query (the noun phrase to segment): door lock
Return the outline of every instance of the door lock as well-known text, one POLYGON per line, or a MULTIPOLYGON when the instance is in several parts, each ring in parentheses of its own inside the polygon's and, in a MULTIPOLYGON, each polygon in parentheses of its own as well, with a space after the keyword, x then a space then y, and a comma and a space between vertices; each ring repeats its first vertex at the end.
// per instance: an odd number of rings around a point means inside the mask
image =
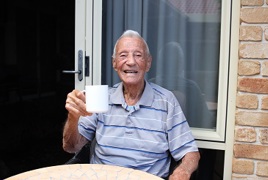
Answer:
POLYGON ((83 80, 83 52, 84 51, 80 50, 78 52, 78 70, 63 70, 62 73, 73 74, 78 74, 78 80, 81 81, 83 80))

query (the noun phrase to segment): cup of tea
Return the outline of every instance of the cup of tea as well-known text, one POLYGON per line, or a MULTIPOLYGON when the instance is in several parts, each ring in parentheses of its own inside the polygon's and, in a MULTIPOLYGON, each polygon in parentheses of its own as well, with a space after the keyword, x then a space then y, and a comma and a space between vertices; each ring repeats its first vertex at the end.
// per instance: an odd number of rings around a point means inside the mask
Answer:
POLYGON ((86 101, 86 110, 89 112, 94 113, 98 113, 107 112, 108 110, 108 85, 86 85, 85 89, 86 101))

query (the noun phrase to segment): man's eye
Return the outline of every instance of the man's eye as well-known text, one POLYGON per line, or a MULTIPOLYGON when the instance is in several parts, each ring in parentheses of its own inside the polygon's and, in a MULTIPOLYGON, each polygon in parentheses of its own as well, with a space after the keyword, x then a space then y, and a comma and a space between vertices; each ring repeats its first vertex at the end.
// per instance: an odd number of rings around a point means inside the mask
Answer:
POLYGON ((118 57, 123 58, 127 57, 127 55, 126 54, 122 54, 118 57))
POLYGON ((136 60, 143 60, 143 55, 141 54, 135 54, 134 57, 136 60))

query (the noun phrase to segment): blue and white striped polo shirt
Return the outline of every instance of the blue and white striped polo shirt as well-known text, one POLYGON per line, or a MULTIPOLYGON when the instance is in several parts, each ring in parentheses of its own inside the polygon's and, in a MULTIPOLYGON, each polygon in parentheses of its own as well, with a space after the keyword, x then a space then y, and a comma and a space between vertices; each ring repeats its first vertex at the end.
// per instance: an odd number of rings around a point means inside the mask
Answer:
POLYGON ((139 102, 133 108, 128 108, 123 96, 123 88, 122 83, 117 84, 109 90, 109 110, 107 113, 93 114, 92 116, 80 117, 78 128, 80 133, 90 141, 96 136, 96 144, 95 151, 91 159, 91 163, 96 164, 106 164, 122 166, 142 170, 161 177, 168 176, 170 163, 170 159, 168 151, 170 151, 174 159, 178 161, 188 152, 198 151, 198 150, 184 115, 178 102, 173 93, 155 84, 146 82, 145 89, 139 102))

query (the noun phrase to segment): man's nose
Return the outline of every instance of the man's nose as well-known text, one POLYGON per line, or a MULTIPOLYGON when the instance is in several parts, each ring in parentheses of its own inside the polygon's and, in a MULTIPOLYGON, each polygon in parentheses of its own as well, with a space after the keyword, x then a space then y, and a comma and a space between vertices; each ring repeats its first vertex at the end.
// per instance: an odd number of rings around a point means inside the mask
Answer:
POLYGON ((130 54, 128 57, 127 62, 129 64, 135 64, 136 62, 134 54, 130 54))

